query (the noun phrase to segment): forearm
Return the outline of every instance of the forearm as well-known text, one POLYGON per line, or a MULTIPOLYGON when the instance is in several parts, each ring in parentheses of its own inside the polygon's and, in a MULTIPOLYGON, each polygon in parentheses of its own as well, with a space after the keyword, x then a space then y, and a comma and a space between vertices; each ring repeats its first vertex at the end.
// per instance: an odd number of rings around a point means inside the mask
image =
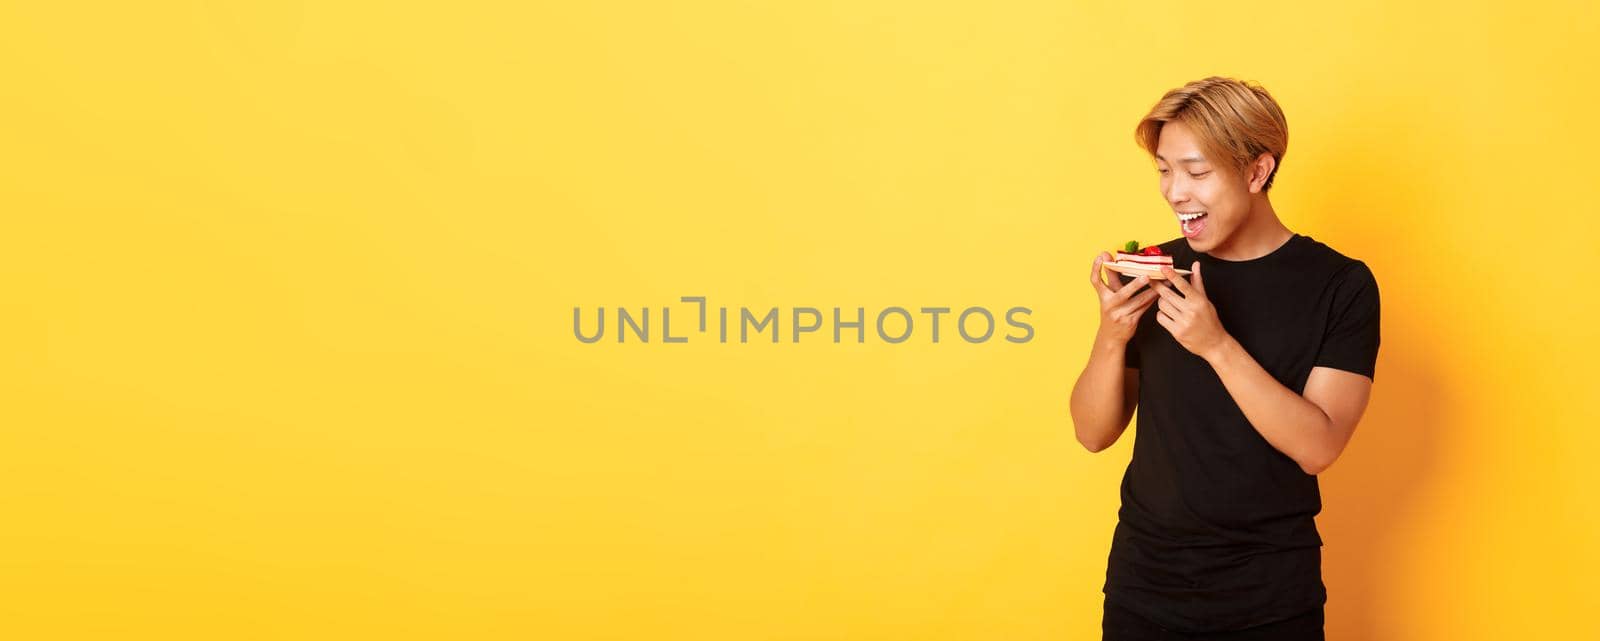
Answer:
POLYGON ((1126 426, 1129 420, 1124 376, 1126 367, 1124 354, 1125 344, 1101 338, 1097 333, 1088 363, 1075 384, 1071 396, 1070 409, 1078 441, 1091 451, 1097 452, 1109 446, 1126 426))
POLYGON ((1336 451, 1331 420, 1318 406, 1280 383, 1268 372, 1230 335, 1215 351, 1204 356, 1216 372, 1227 390, 1252 426, 1276 449, 1293 459, 1307 474, 1317 474, 1331 464, 1330 453, 1336 451))

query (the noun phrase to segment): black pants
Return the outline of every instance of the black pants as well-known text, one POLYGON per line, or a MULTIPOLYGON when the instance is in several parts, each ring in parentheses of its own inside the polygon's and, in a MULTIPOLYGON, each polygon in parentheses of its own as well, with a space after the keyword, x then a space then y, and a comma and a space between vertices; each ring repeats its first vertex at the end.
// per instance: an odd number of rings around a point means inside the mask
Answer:
POLYGON ((1293 618, 1235 631, 1200 634, 1189 634, 1168 630, 1126 609, 1110 603, 1105 603, 1102 623, 1103 641, 1324 641, 1324 609, 1320 607, 1293 618))

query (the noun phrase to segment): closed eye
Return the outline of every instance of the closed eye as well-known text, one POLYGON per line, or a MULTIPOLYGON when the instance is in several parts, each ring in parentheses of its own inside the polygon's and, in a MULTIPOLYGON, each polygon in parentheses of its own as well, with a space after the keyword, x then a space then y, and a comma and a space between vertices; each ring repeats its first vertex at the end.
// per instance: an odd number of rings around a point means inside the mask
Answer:
POLYGON ((1201 178, 1212 172, 1209 171, 1205 171, 1207 172, 1203 172, 1195 173, 1191 172, 1190 175, 1195 178, 1201 178))

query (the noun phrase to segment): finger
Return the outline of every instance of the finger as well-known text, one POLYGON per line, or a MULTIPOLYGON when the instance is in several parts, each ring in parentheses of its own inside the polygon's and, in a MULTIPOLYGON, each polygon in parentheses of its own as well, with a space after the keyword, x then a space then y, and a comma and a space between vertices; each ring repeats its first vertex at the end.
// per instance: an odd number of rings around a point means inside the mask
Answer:
POLYGON ((1134 297, 1129 301, 1118 307, 1119 310, 1124 310, 1133 313, 1140 313, 1159 298, 1154 290, 1147 290, 1134 297))
POLYGON ((1163 310, 1158 310, 1157 315, 1157 323, 1171 331, 1172 332, 1176 324, 1175 320, 1163 310))
POLYGON ((1176 308, 1176 304, 1166 299, 1159 301, 1158 308, 1171 318, 1176 319, 1185 316, 1184 312, 1176 308))
POLYGON ((1105 267, 1105 264, 1111 261, 1109 253, 1103 252, 1096 257, 1091 278, 1097 290, 1104 294, 1114 294, 1120 285, 1119 275, 1116 271, 1105 267))
POLYGON ((1139 314, 1141 315, 1159 300, 1159 295, 1153 291, 1146 291, 1140 295, 1140 301, 1138 306, 1139 314))
POLYGON ((1175 288, 1185 296, 1189 296, 1193 290, 1188 282, 1172 268, 1164 266, 1160 269, 1172 283, 1175 288))
POLYGON ((1116 312, 1114 317, 1120 320, 1126 319, 1134 323, 1138 323, 1151 307, 1151 302, 1156 299, 1153 297, 1146 298, 1142 296, 1134 302, 1122 307, 1116 312))
POLYGON ((1179 310, 1186 310, 1188 306, 1188 302, 1181 296, 1174 292, 1171 286, 1163 283, 1153 283, 1152 288, 1158 291, 1163 301, 1172 305, 1179 310))
POLYGON ((1201 265, 1199 261, 1195 261, 1192 265, 1192 283, 1195 289, 1199 292, 1201 296, 1205 296, 1206 293, 1201 272, 1201 265))
POLYGON ((1124 285, 1116 292, 1117 296, 1124 298, 1130 297, 1146 284, 1150 282, 1149 275, 1142 275, 1124 285))
POLYGON ((1104 251, 1095 257, 1092 264, 1090 276, 1090 282, 1095 289, 1102 294, 1109 293, 1109 287, 1103 282, 1102 269, 1103 260, 1107 255, 1104 251))

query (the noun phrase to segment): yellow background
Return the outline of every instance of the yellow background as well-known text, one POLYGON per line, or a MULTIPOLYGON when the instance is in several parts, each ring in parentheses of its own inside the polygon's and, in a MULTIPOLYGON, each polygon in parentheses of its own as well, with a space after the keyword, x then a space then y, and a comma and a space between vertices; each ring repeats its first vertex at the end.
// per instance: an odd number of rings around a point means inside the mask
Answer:
POLYGON ((1291 141, 1272 199, 1287 225, 1370 264, 1383 292, 1383 345, 1372 404, 1346 455, 1321 477, 1330 639, 1594 639, 1600 607, 1594 265, 1597 19, 1594 3, 1309 4, 860 2, 458 3, 6 3, 0 10, 0 440, 0 639, 1097 639, 1105 562, 1133 432, 1099 455, 1076 444, 1066 405, 1097 321, 1087 273, 1095 252, 1179 236, 1131 127, 1164 90, 1212 73, 1262 81, 1287 110, 1291 141), (581 344, 571 334, 572 307, 660 307, 694 294, 731 307, 1031 306, 1032 343, 905 342, 581 344))

